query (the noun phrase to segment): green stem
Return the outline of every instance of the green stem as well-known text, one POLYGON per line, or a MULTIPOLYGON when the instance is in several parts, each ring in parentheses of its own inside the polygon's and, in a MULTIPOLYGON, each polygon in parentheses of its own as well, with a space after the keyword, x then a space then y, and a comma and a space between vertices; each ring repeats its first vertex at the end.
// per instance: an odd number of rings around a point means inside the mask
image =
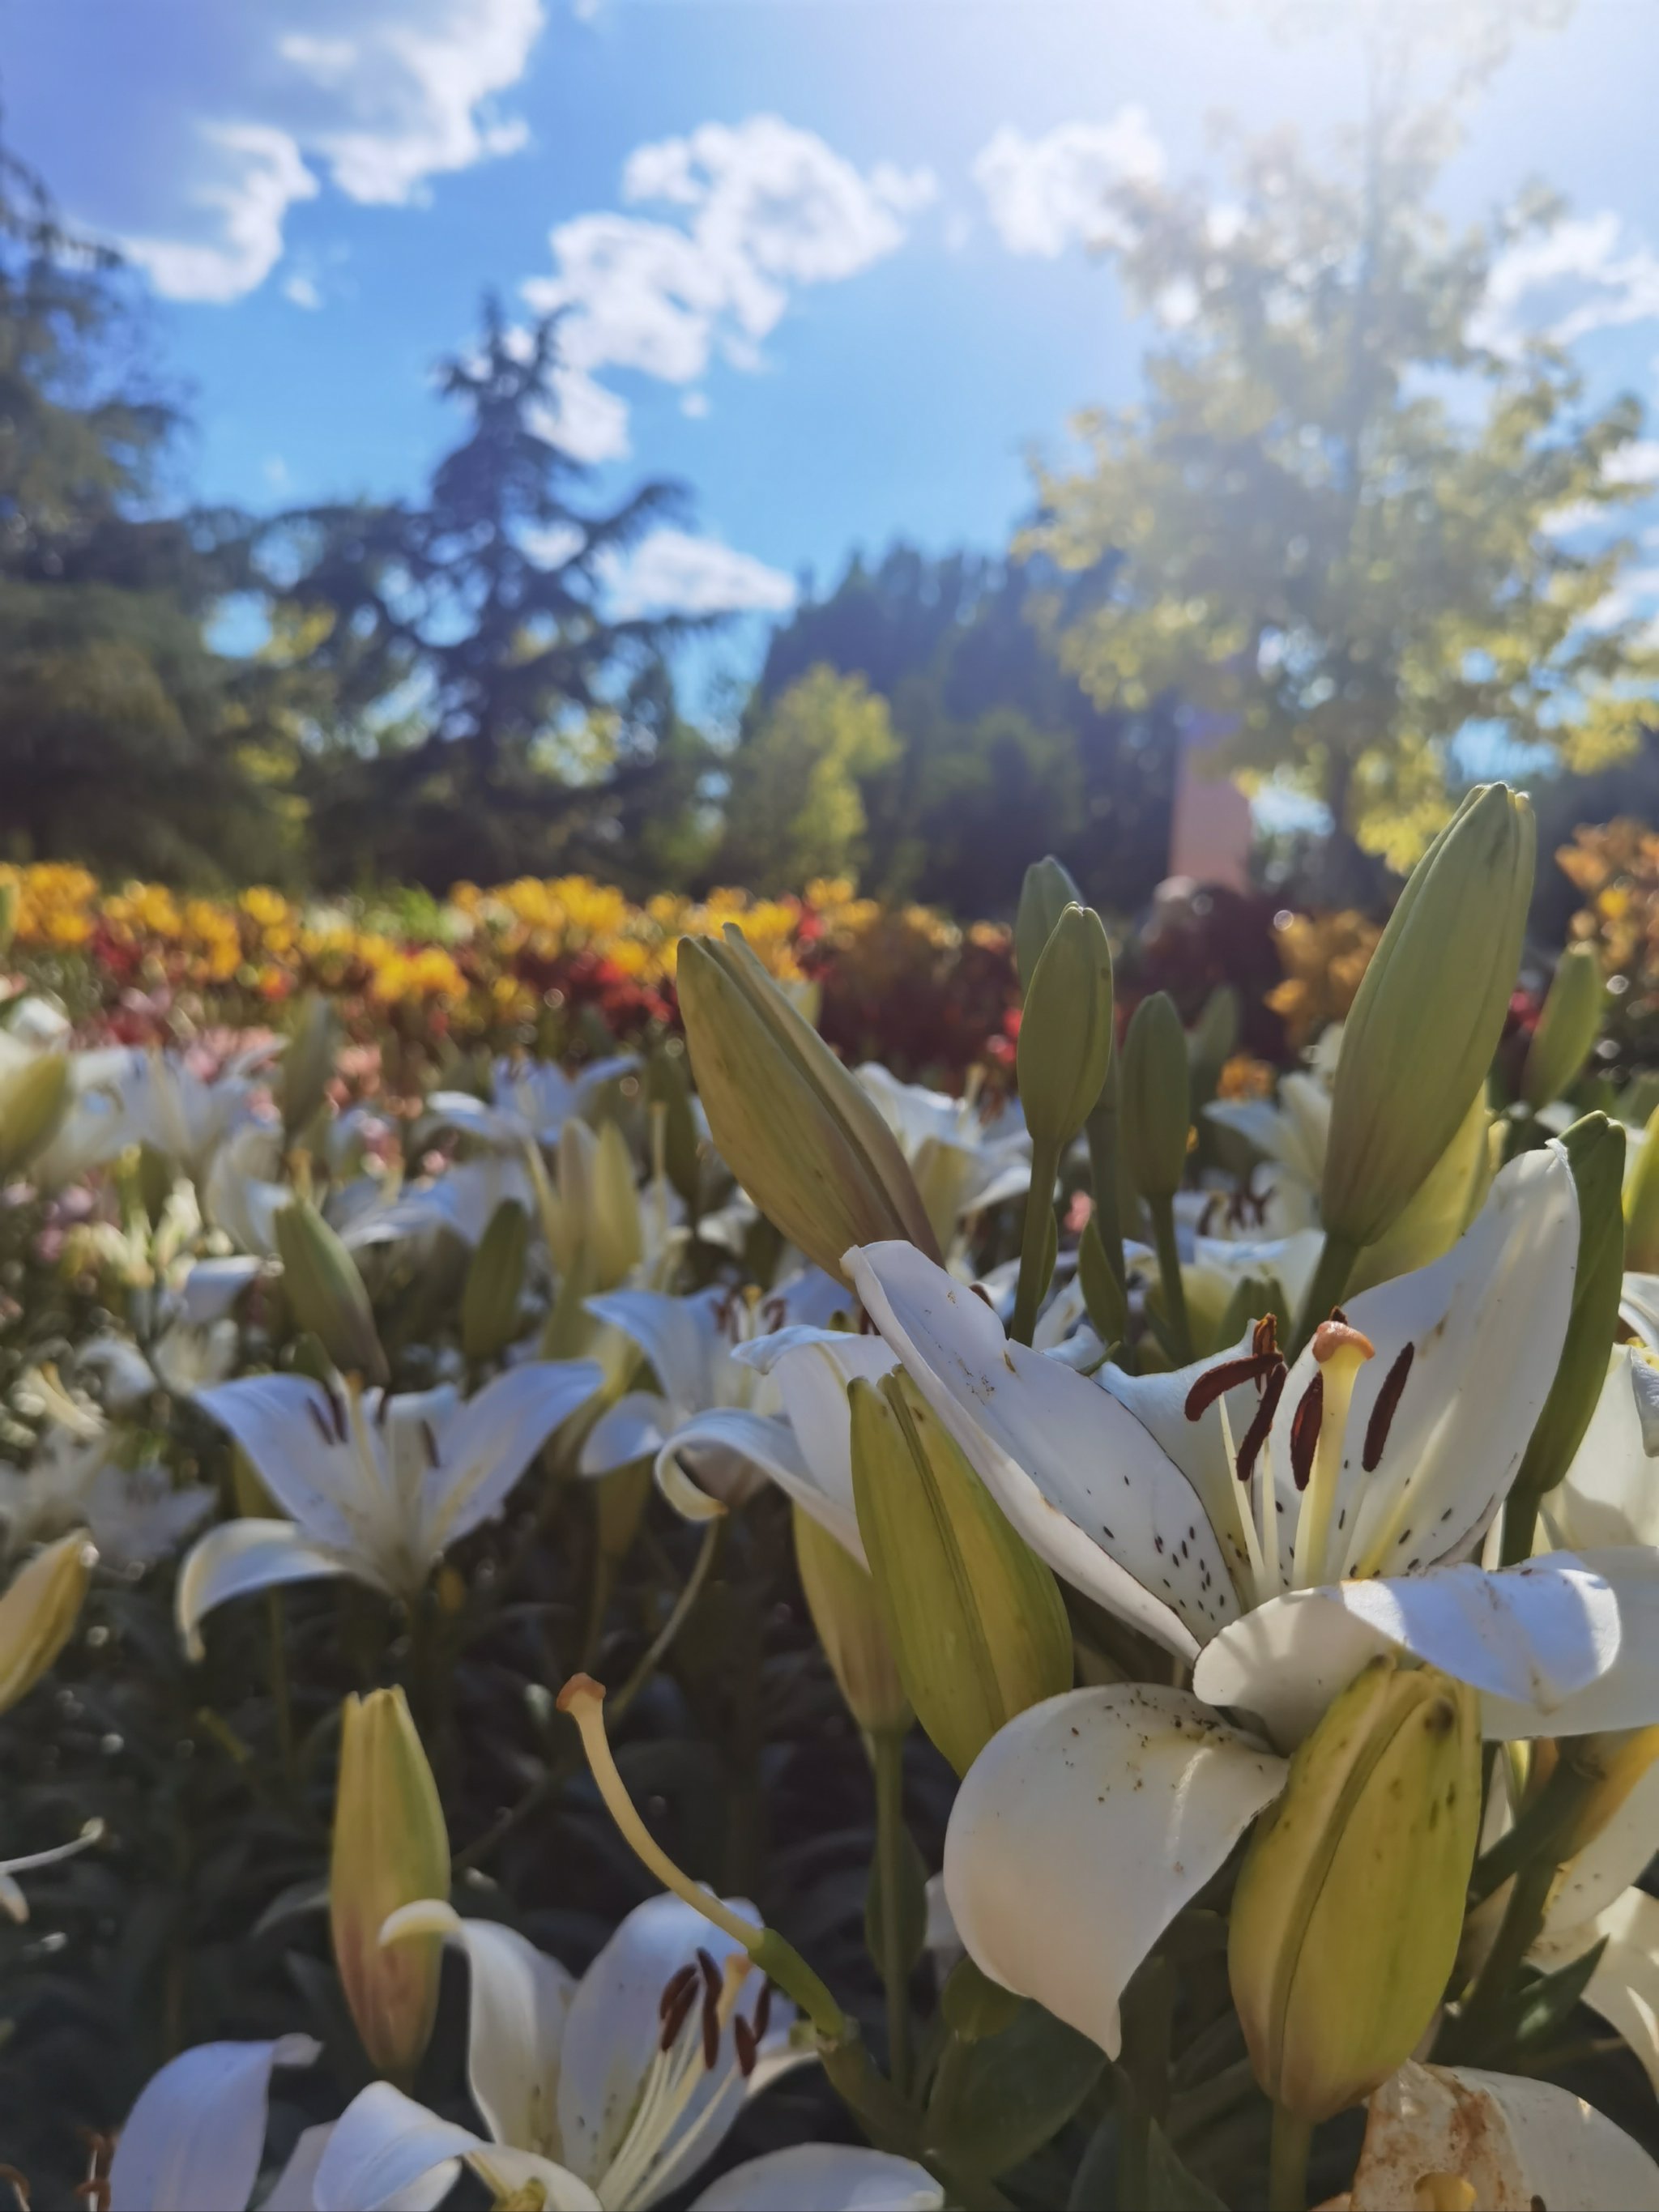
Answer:
POLYGON ((1032 1338, 1042 1296, 1047 1288, 1052 1264, 1051 1253, 1054 1224, 1053 1196, 1060 1161, 1055 1147, 1034 1145, 1030 1182, 1024 1211, 1016 1305, 1009 1334, 1015 1341, 1029 1345, 1032 1338))
POLYGON ((588 1611, 578 1671, 591 1674, 597 1664, 603 1639, 605 1613, 615 1580, 615 1565, 596 1544, 592 1555, 588 1611))
POLYGON ((1121 1288, 1126 1281, 1118 1190, 1117 1137, 1118 1121, 1116 1057, 1115 1053, 1108 1081, 1085 1125, 1094 1204, 1092 1218, 1107 1259, 1121 1288))
POLYGON ((1513 1489, 1505 1501, 1501 1529, 1499 1565, 1509 1566, 1520 1564, 1532 1556, 1540 1499, 1539 1492, 1529 1488, 1524 1492, 1513 1489))
POLYGON ((1470 1901, 1479 1904, 1535 1857, 1547 1857, 1553 1868, 1560 1863, 1559 1843, 1578 1816, 1589 1785, 1584 1777, 1565 1759, 1559 1759, 1542 1789, 1522 1808, 1514 1826, 1476 1862, 1469 1883, 1470 1901))
POLYGON ((1328 1231, 1297 1328, 1294 1352, 1299 1352, 1319 1325, 1341 1301, 1361 1247, 1328 1231))
POLYGON ((1311 2124, 1281 2105, 1275 2104, 1273 2115, 1269 2173, 1269 2212, 1306 2212, 1307 2173, 1311 2137, 1311 2124))
POLYGON ((1498 2045, 1512 2008, 1513 1985, 1516 1973, 1541 1930, 1548 1899, 1559 1868, 1553 1855, 1547 1854, 1526 1864, 1516 1876, 1500 1928, 1468 1996, 1455 2019, 1448 2019, 1443 2040, 1454 2059, 1466 2063, 1477 2061, 1498 2045))
POLYGON ((1176 1240, 1172 1196, 1148 1197, 1147 1203, 1152 1218, 1164 1304, 1176 1364, 1186 1364, 1193 1357, 1190 1331, 1176 1240))
POLYGON ((905 1954, 902 1905, 907 1842, 903 1816, 903 1732, 887 1729, 873 1737, 870 1748, 874 1775, 877 1822, 877 1879, 881 1915, 881 1972, 885 1991, 889 2073, 900 2096, 910 2094, 908 1971, 905 1954))

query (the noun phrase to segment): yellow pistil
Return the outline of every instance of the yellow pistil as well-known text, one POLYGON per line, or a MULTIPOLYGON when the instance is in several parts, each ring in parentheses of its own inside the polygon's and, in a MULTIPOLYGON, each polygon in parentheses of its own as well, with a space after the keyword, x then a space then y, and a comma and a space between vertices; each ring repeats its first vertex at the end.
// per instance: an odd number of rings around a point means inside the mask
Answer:
POLYGON ((1301 1589, 1327 1579, 1326 1553, 1338 1488, 1353 1389, 1364 1364, 1374 1356, 1374 1346, 1364 1334, 1344 1322, 1333 1318, 1316 1328, 1310 1346, 1322 1385, 1320 1425, 1311 1473, 1298 1517, 1295 1544, 1292 1587, 1301 1589))

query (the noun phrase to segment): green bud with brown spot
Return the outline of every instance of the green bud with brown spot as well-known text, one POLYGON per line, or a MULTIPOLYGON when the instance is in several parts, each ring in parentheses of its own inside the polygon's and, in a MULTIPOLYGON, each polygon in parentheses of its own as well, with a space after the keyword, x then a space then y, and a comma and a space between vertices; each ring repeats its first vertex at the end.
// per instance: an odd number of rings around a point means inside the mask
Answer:
POLYGON ((1480 1732, 1477 1692, 1437 1670, 1384 1654, 1371 1661, 1338 1697, 1292 1759, 1285 1790, 1257 1826, 1237 1884, 1230 1923, 1229 1977, 1257 2081, 1271 2100, 1316 2124, 1365 2097, 1412 2055, 1441 2001, 1455 1961, 1480 1814, 1480 1732))
POLYGON ((728 925, 723 940, 687 937, 678 945, 677 986, 696 1080, 716 1148, 738 1180, 778 1231, 825 1270, 845 1279, 841 1261, 848 1248, 897 1238, 909 1241, 936 1261, 942 1256, 925 1207, 895 1139, 873 1103, 769 977, 734 925, 728 925))

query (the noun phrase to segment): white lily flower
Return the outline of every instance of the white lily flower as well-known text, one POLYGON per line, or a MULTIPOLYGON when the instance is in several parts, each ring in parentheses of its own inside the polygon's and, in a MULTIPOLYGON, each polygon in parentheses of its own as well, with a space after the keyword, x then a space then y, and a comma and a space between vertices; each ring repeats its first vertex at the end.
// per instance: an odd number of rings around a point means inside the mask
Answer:
POLYGON ((501 1203, 511 1199, 536 1218, 536 1195, 523 1159, 512 1153, 491 1152, 450 1166, 437 1176, 407 1182, 392 1194, 374 1197, 339 1226, 342 1241, 351 1249, 428 1239, 441 1230, 452 1232, 470 1248, 475 1248, 501 1203))
MULTIPOLYGON (((373 2173, 377 2190, 394 2173, 399 2188, 460 2157, 495 2185, 534 2178, 550 2188, 549 2203, 634 2212, 678 2190, 713 2155, 750 2097, 797 2060, 787 2048, 794 2008, 772 1994, 743 1948, 673 1895, 658 1895, 630 1911, 580 1980, 504 1924, 461 1917, 440 1899, 409 1905, 386 1921, 382 1943, 434 1933, 466 1954, 471 1978, 468 2077, 489 2140, 465 2139, 406 2099, 382 2092, 367 2109, 360 2099, 340 2124, 323 2167, 319 2203, 362 2202, 343 2185, 346 2164, 373 2173)), ((734 1899, 729 1909, 758 1925, 751 1907, 734 1899)))
POLYGON ((292 1580, 345 1574, 407 1601, 419 1594, 435 1563, 452 1544, 498 1511, 531 1458, 551 1433, 600 1387, 600 1370, 592 1362, 530 1363, 500 1375, 466 1402, 450 1387, 402 1396, 324 1385, 293 1374, 247 1377, 203 1394, 196 1402, 240 1445, 289 1519, 241 1518, 211 1529, 193 1548, 179 1573, 176 1600, 179 1625, 190 1655, 201 1657, 200 1622, 210 1610, 230 1597, 292 1580))
POLYGON ((948 1247, 966 1218, 1025 1193, 1030 1185, 1030 1143, 1018 1103, 1006 1102, 989 1117, 981 1113, 972 1094, 959 1098, 901 1081, 878 1063, 866 1063, 856 1070, 856 1078, 890 1128, 913 1173, 926 1210, 942 1245, 948 1247))
POLYGON ((173 1161, 200 1188, 221 1144, 253 1115, 254 1069, 270 1056, 264 1048, 240 1055, 211 1082, 196 1074, 180 1053, 154 1048, 117 1049, 76 1055, 71 1069, 76 1096, 66 1121, 46 1156, 61 1174, 63 1161, 73 1158, 82 1169, 106 1164, 131 1146, 146 1143, 173 1161))
POLYGON ((104 1562, 118 1570, 143 1568, 172 1553, 201 1522, 216 1501, 215 1490, 198 1484, 175 1487, 166 1467, 153 1462, 129 1469, 114 1456, 117 1436, 96 1418, 76 1429, 56 1425, 46 1432, 27 1472, 0 1461, 0 1519, 5 1553, 13 1553, 85 1527, 104 1562))
POLYGON ((105 1408, 117 1415, 136 1412, 158 1389, 187 1398, 229 1377, 239 1360, 240 1334, 236 1322, 228 1318, 198 1326, 180 1318, 164 1329, 146 1351, 131 1339, 110 1330, 90 1340, 78 1353, 77 1365, 98 1376, 105 1408))
POLYGON ((1332 2202, 1351 2212, 1392 2212, 1405 2204, 1462 2202, 1496 2212, 1525 2212, 1546 2205, 1558 2212, 1655 2212, 1659 2206, 1659 2166, 1634 2140, 1580 2098, 1549 2082, 1472 2069, 1452 2069, 1410 2062, 1373 2094, 1369 2104, 1364 2142, 1349 2192, 1332 2202), (1430 2197, 1423 2185, 1431 2180, 1463 2185, 1463 2191, 1430 2197))
POLYGON ((485 1103, 470 1093, 448 1091, 435 1091, 426 1102, 428 1113, 438 1122, 498 1150, 515 1151, 532 1142, 547 1151, 554 1147, 566 1122, 582 1115, 608 1083, 635 1071, 640 1063, 634 1054, 621 1054, 586 1064, 569 1076, 550 1061, 497 1059, 493 1069, 493 1103, 485 1103))
MULTIPOLYGON (((682 1297, 655 1291, 623 1289, 586 1299, 586 1311, 626 1336, 650 1362, 659 1389, 629 1392, 603 1415, 586 1443, 580 1462, 584 1474, 599 1474, 661 1448, 669 1436, 702 1413, 737 1407, 767 1413, 777 1410, 777 1391, 757 1369, 735 1356, 740 1346, 795 1324, 826 1327, 851 1304, 846 1289, 823 1271, 808 1267, 763 1297, 727 1287, 714 1287, 682 1297)), ((703 1478, 728 1503, 743 1483, 738 1465, 717 1466, 711 1454, 703 1478)))
POLYGON ((670 1504, 690 1520, 708 1520, 750 1495, 757 1479, 769 1479, 813 1517, 861 1565, 867 1565, 859 1534, 852 1480, 848 1386, 854 1379, 878 1380, 896 1364, 892 1352, 878 1337, 800 1324, 736 1346, 731 1357, 764 1384, 767 1395, 749 1406, 711 1409, 684 1422, 665 1438, 656 1455, 655 1480, 670 1504))
POLYGON ((1295 1211, 1298 1204, 1306 1208, 1304 1218, 1293 1225, 1304 1226, 1316 1217, 1317 1194, 1322 1180, 1331 1115, 1331 1090, 1317 1075, 1297 1071, 1280 1077, 1276 1102, 1262 1099, 1215 1100, 1203 1108, 1206 1119, 1237 1134, 1280 1171, 1273 1184, 1287 1212, 1295 1211))
MULTIPOLYGON (((109 2174, 109 2212, 242 2212, 249 2205, 262 2164, 270 2075, 274 2068, 308 2067, 322 2048, 310 2035, 290 2034, 270 2041, 210 2043, 188 2049, 161 2069, 140 2094, 119 2136, 109 2174)), ((328 2129, 313 2128, 302 2134, 283 2172, 263 2202, 263 2212, 313 2212, 312 2180, 328 2129)))

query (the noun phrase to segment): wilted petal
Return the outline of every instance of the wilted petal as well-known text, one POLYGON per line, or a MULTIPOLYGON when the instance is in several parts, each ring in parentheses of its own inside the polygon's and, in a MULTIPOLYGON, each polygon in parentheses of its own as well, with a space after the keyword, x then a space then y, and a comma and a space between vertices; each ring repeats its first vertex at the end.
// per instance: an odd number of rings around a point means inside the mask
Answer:
POLYGON ((188 1655, 195 1661, 204 1656, 199 1626, 208 1613, 228 1599, 289 1582, 346 1574, 368 1579, 362 1563, 310 1542, 290 1522, 243 1517, 213 1528, 196 1544, 180 1568, 175 1594, 175 1618, 188 1655))
POLYGON ((273 2068, 307 2066, 322 2048, 312 2037, 295 2033, 270 2041, 209 2043, 186 2051, 161 2069, 140 2094, 120 2134, 110 2171, 110 2212, 243 2212, 260 2169, 265 2131, 270 2079, 273 2068))
POLYGON ((960 1938, 980 1967, 999 1984, 1038 2002, 1115 2057, 1120 2046, 1119 1996, 1169 1921, 1208 1882, 1258 1813, 1283 1787, 1285 1763, 1230 1728, 1189 1695, 1170 1687, 1127 1686, 1069 1692, 1029 1709, 994 1735, 964 1778, 951 1817, 944 1856, 946 1894, 960 1938))
POLYGON ((1646 1725, 1659 1719, 1659 1554, 1641 1547, 1547 1555, 1490 1573, 1469 1564, 1407 1577, 1352 1582, 1282 1595, 1231 1625, 1200 1657, 1193 1679, 1197 1693, 1215 1705, 1239 1707, 1258 1716, 1280 1745, 1298 1742, 1338 1692, 1377 1651, 1399 1645, 1482 1692, 1484 1734, 1499 1739, 1577 1734, 1646 1725))
MULTIPOLYGON (((682 2054, 660 2052, 662 1994, 671 1979, 704 1951, 720 1972, 747 1954, 681 1899, 663 1894, 630 1911, 583 1977, 568 2014, 558 2091, 562 2156, 611 2203, 652 2203, 679 2185, 714 2153, 763 2072, 744 2081, 729 2020, 721 2033, 713 2069, 705 2069, 700 2046, 693 2055, 697 2078, 688 2099, 668 2116, 639 2094, 653 2068, 673 2065, 682 2054)), ((775 1996, 764 2052, 771 2053, 787 2039, 793 2008, 775 1996)), ((751 1973, 745 1983, 742 2009, 751 2016, 760 1983, 751 1973)), ((747 1904, 727 1900, 744 1918, 757 1918, 747 1904)), ((682 2030, 682 2040, 697 2035, 695 2017, 682 2030)))
POLYGON ((695 2199, 690 2212, 934 2212, 945 2203, 944 2190, 924 2168, 907 2159, 864 2147, 808 2143, 796 2145, 749 2160, 718 2179, 695 2199))
POLYGON ((1364 2143, 1347 2201, 1352 2212, 1398 2212, 1398 2208, 1424 2202, 1418 2185, 1425 2175, 1447 2175, 1468 2183, 1482 2212, 1528 2212, 1542 2204, 1563 2212, 1650 2212, 1659 2204, 1659 2168, 1632 2138, 1572 2094, 1549 2083, 1470 2069, 1450 2069, 1410 2063, 1376 2091, 1370 2100, 1364 2143))
POLYGON ((404 1907, 392 1916, 380 1933, 383 1945, 417 1933, 437 1934, 466 1954, 471 1975, 468 2064, 470 2087, 491 2135, 497 2142, 551 2154, 558 2150, 557 2090, 560 2056, 567 2015, 577 1984, 574 1976, 515 1931, 496 1922, 461 1917, 442 1901, 428 1900, 404 1907))
POLYGON ((1218 1540, 1191 1484, 1137 1419, 1107 1393, 1058 1362, 1009 1340, 989 1307, 909 1244, 894 1241, 854 1250, 845 1261, 873 1321, 1022 1535, 1061 1577, 1188 1659, 1237 1611, 1237 1599, 1218 1540))
POLYGON ((603 1385, 602 1371, 592 1360, 532 1363, 504 1371, 455 1412, 441 1440, 439 1464, 428 1472, 422 1543, 434 1557, 497 1510, 535 1453, 562 1423, 582 1407, 603 1385))

